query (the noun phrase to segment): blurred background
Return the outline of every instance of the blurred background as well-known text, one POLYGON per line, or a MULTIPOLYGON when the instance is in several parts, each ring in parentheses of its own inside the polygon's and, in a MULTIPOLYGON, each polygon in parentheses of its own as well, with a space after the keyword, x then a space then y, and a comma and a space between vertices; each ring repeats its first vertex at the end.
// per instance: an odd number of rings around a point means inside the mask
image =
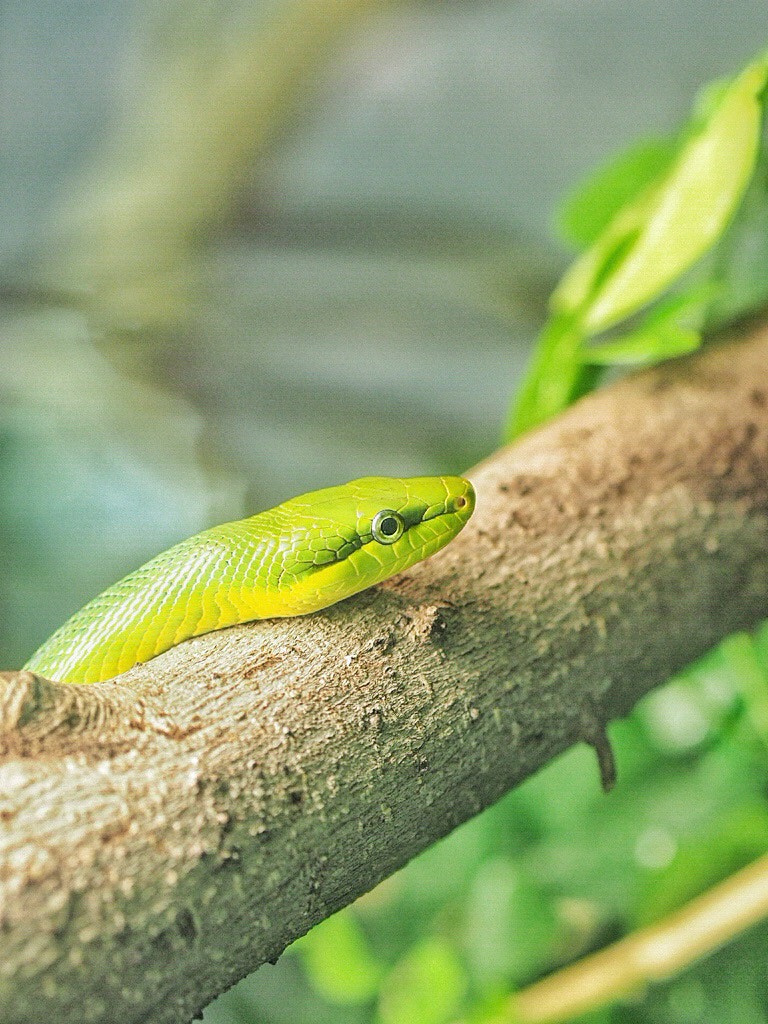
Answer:
MULTIPOLYGON (((1 0, 0 25, 0 665, 16 668, 75 608, 157 551, 218 520, 241 517, 302 491, 362 475, 461 471, 496 447, 511 398, 544 314, 547 294, 568 258, 551 228, 558 202, 591 168, 634 139, 671 131, 685 117, 698 85, 740 67, 768 38, 765 0, 612 3, 608 0, 259 0, 1 0)), ((765 742, 753 710, 768 679, 768 631, 755 638, 737 637, 614 728, 621 782, 609 799, 601 794, 592 755, 575 750, 303 941, 275 967, 265 967, 205 1011, 207 1024, 296 1023, 448 1024, 460 1013, 482 1022, 503 993, 665 911, 763 850, 768 843, 765 742)), ((590 1017, 592 1021, 749 1023, 768 1020, 764 929, 635 1003, 590 1017)))

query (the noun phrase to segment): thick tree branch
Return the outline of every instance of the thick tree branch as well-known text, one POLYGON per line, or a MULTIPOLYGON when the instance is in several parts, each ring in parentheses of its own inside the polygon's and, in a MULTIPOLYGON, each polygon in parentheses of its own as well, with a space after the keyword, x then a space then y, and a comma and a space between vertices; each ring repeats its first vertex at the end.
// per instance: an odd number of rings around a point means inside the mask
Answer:
POLYGON ((434 559, 384 586, 309 619, 263 622, 196 639, 111 683, 90 687, 59 687, 25 673, 7 674, 0 685, 0 1004, 6 1024, 37 1024, 41 1020, 186 1022, 217 994, 327 915, 346 904, 570 745, 599 738, 605 722, 626 712, 640 696, 723 637, 768 615, 768 331, 632 378, 582 402, 560 419, 475 469, 479 509, 466 531, 434 559))

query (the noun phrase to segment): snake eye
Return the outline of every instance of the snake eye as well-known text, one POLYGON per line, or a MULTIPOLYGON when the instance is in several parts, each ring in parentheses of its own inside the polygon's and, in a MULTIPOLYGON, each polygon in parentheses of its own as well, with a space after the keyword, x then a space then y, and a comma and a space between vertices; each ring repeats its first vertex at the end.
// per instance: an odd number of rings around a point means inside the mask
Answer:
POLYGON ((405 524, 401 515, 393 510, 385 509, 377 513, 372 522, 371 529, 373 539, 383 544, 393 544, 401 537, 405 529, 405 524))

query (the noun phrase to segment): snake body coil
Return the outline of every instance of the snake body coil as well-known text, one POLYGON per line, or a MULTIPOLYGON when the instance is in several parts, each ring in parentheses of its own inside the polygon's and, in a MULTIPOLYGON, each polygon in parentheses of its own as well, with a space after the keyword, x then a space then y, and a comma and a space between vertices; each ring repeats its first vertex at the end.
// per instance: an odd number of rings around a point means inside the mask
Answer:
POLYGON ((368 478, 302 495, 249 518, 216 526, 175 545, 103 592, 74 615, 41 646, 24 667, 60 682, 89 683, 107 680, 193 636, 255 619, 306 614, 329 606, 399 572, 439 550, 460 531, 474 510, 475 497, 472 485, 461 477, 368 478))

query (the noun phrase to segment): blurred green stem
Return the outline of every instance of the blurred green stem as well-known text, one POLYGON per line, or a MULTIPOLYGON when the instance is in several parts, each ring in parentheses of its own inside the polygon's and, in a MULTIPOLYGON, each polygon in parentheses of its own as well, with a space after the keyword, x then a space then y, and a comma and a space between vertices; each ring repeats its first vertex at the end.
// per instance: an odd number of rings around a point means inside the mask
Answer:
POLYGON ((509 442, 528 430, 551 418, 595 386, 601 369, 583 362, 582 351, 584 339, 577 316, 569 313, 560 313, 553 316, 543 330, 535 347, 533 359, 512 410, 505 434, 505 441, 509 442))

